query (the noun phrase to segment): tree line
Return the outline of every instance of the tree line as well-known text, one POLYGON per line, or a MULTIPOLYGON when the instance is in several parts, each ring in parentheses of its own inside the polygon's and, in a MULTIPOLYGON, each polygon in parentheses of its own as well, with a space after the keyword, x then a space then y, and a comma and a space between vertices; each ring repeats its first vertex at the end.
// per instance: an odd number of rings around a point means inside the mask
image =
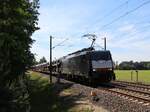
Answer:
POLYGON ((150 61, 144 61, 138 62, 128 61, 124 61, 119 64, 115 64, 115 68, 117 69, 124 70, 150 70, 150 61))
POLYGON ((35 57, 33 60, 32 66, 33 65, 42 64, 43 63, 47 63, 47 61, 45 57, 43 55, 42 59, 41 57, 39 61, 38 62, 35 57))

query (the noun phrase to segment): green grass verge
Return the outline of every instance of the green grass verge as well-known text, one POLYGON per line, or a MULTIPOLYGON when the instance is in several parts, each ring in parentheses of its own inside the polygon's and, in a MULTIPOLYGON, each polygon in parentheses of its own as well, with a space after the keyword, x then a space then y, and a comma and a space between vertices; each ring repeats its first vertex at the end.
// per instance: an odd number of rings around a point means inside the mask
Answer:
POLYGON ((30 76, 30 90, 31 106, 31 112, 64 112, 61 110, 65 110, 64 111, 66 110, 61 106, 61 104, 58 99, 57 95, 53 92, 53 87, 52 83, 50 86, 48 78, 44 78, 39 75, 39 73, 33 72, 32 72, 30 76))
MULTIPOLYGON (((131 80, 131 72, 132 70, 115 70, 116 78, 117 80, 130 81, 134 81, 134 83, 137 79, 137 76, 135 70, 133 70, 133 76, 133 80, 131 80)), ((143 83, 147 83, 150 84, 150 70, 138 70, 138 81, 143 83)))

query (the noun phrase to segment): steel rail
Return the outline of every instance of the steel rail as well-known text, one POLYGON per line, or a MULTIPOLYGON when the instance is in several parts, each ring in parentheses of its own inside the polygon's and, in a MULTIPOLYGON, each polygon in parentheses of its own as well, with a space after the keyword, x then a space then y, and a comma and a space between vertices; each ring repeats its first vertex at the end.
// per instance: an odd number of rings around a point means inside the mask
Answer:
POLYGON ((145 89, 150 89, 150 85, 142 84, 132 82, 118 81, 112 81, 112 83, 124 85, 133 87, 137 87, 145 89))
POLYGON ((137 96, 126 93, 120 92, 115 90, 103 88, 100 89, 99 87, 98 90, 100 90, 108 92, 113 93, 124 96, 132 98, 134 98, 134 99, 139 101, 139 100, 144 102, 145 103, 149 103, 150 105, 150 99, 144 98, 137 96))

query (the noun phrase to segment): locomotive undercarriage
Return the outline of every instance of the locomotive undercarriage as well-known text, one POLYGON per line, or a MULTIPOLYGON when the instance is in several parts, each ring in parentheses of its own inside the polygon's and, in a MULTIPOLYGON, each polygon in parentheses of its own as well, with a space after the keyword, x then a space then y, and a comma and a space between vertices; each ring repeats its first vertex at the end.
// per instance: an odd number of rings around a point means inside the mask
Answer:
POLYGON ((71 74, 62 74, 61 72, 61 77, 62 75, 65 79, 77 82, 84 84, 92 85, 96 85, 102 83, 107 83, 111 81, 111 80, 115 80, 115 75, 113 75, 113 72, 101 73, 92 72, 92 73, 87 76, 76 75, 74 74, 75 75, 71 74))

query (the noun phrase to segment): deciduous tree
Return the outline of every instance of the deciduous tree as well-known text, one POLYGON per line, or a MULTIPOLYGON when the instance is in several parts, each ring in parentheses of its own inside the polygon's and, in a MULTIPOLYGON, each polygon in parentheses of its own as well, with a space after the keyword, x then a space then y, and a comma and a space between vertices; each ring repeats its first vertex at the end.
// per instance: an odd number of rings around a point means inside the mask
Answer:
POLYGON ((0 5, 0 53, 0 86, 4 86, 21 75, 24 75, 26 70, 30 65, 32 61, 33 57, 33 55, 30 50, 33 40, 31 37, 33 33, 34 32, 38 29, 37 25, 38 17, 38 12, 37 10, 39 6, 39 4, 38 0, 1 0, 0 5))
POLYGON ((31 52, 30 49, 33 42, 33 40, 31 37, 33 33, 37 30, 38 30, 37 23, 38 19, 38 15, 39 1, 37 0, 1 0, 0 3, 0 102, 1 100, 0 107, 0 111, 5 112, 18 112, 16 111, 23 112, 27 110, 23 108, 25 104, 26 105, 24 98, 26 91, 25 86, 26 88, 25 82, 24 84, 25 78, 25 73, 27 68, 29 68, 32 62, 34 56, 31 52), (23 110, 17 110, 19 109, 17 108, 21 109, 23 110), (14 103, 12 102, 15 101, 14 103))

